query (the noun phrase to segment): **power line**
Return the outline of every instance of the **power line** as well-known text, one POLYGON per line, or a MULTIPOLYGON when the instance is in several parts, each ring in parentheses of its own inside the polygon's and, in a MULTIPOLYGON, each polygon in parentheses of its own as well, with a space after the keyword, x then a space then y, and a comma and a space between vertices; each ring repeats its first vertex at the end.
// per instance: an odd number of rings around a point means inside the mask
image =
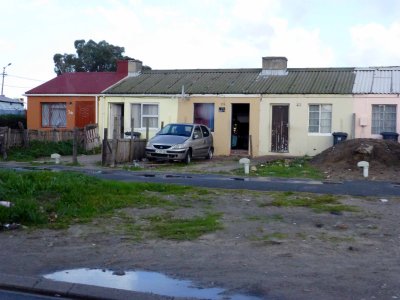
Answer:
POLYGON ((4 86, 8 87, 25 89, 29 88, 28 89, 32 87, 28 87, 18 86, 8 85, 4 84, 4 86))
POLYGON ((45 82, 45 80, 35 79, 21 76, 6 74, 7 76, 14 77, 16 78, 29 80, 41 82, 45 82))

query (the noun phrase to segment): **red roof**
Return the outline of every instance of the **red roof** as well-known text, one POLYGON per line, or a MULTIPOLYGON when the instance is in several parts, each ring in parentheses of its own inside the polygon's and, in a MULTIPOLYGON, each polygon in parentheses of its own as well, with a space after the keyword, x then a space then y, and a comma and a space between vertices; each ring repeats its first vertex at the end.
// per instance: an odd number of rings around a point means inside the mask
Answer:
POLYGON ((117 72, 87 72, 65 73, 54 78, 53 79, 26 92, 27 95, 36 94, 50 94, 54 95, 71 94, 98 94, 112 85, 116 83, 128 75, 128 71, 130 60, 117 60, 117 72))
POLYGON ((127 76, 127 73, 117 72, 77 72, 75 73, 65 73, 54 78, 26 92, 27 95, 34 94, 98 94, 120 80, 127 76))

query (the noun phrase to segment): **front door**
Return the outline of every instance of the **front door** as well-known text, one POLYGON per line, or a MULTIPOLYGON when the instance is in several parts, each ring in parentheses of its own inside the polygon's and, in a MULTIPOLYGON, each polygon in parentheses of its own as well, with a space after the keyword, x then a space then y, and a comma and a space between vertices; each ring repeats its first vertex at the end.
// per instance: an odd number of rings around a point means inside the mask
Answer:
POLYGON ((123 137, 124 129, 123 125, 124 123, 124 104, 120 103, 111 103, 110 106, 110 110, 109 129, 109 133, 108 131, 109 138, 113 138, 114 132, 115 129, 116 138, 120 138, 123 137))
POLYGON ((289 106, 285 105, 273 105, 272 107, 272 111, 271 146, 271 152, 288 152, 288 137, 289 133, 288 128, 288 111, 289 106))

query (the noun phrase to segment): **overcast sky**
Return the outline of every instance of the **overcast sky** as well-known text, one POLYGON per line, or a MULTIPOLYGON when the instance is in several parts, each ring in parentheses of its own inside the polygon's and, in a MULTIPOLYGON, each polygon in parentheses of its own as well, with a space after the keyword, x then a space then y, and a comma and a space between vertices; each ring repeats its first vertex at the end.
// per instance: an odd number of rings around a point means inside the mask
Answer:
POLYGON ((21 97, 28 90, 54 77, 53 55, 57 53, 75 53, 74 41, 80 39, 99 41, 104 40, 113 45, 125 47, 125 55, 138 59, 154 69, 209 68, 260 68, 262 56, 287 56, 289 67, 355 67, 400 65, 400 1, 394 0, 170 0, 0 0, 1 23, 0 38, 0 73, 8 63, 4 85, 4 94, 9 97, 21 97))

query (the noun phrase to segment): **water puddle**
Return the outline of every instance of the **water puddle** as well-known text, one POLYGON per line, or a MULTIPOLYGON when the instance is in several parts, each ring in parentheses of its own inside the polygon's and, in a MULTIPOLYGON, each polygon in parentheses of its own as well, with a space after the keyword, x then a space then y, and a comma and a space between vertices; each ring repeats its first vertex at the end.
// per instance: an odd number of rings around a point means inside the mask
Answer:
POLYGON ((163 274, 154 272, 141 271, 114 272, 109 270, 91 269, 81 268, 61 271, 50 274, 44 275, 44 277, 51 280, 93 285, 97 286, 121 289, 139 292, 150 293, 166 296, 175 297, 189 297, 201 299, 246 300, 258 300, 261 299, 253 296, 239 294, 231 295, 225 294, 225 290, 221 288, 202 288, 197 286, 192 282, 188 280, 179 280, 171 278, 163 274))
POLYGON ((233 179, 231 180, 240 181, 249 181, 249 178, 234 177, 230 179, 233 179))
POLYGON ((192 178, 191 176, 183 175, 171 175, 169 174, 164 176, 167 178, 181 178, 188 179, 192 178))

